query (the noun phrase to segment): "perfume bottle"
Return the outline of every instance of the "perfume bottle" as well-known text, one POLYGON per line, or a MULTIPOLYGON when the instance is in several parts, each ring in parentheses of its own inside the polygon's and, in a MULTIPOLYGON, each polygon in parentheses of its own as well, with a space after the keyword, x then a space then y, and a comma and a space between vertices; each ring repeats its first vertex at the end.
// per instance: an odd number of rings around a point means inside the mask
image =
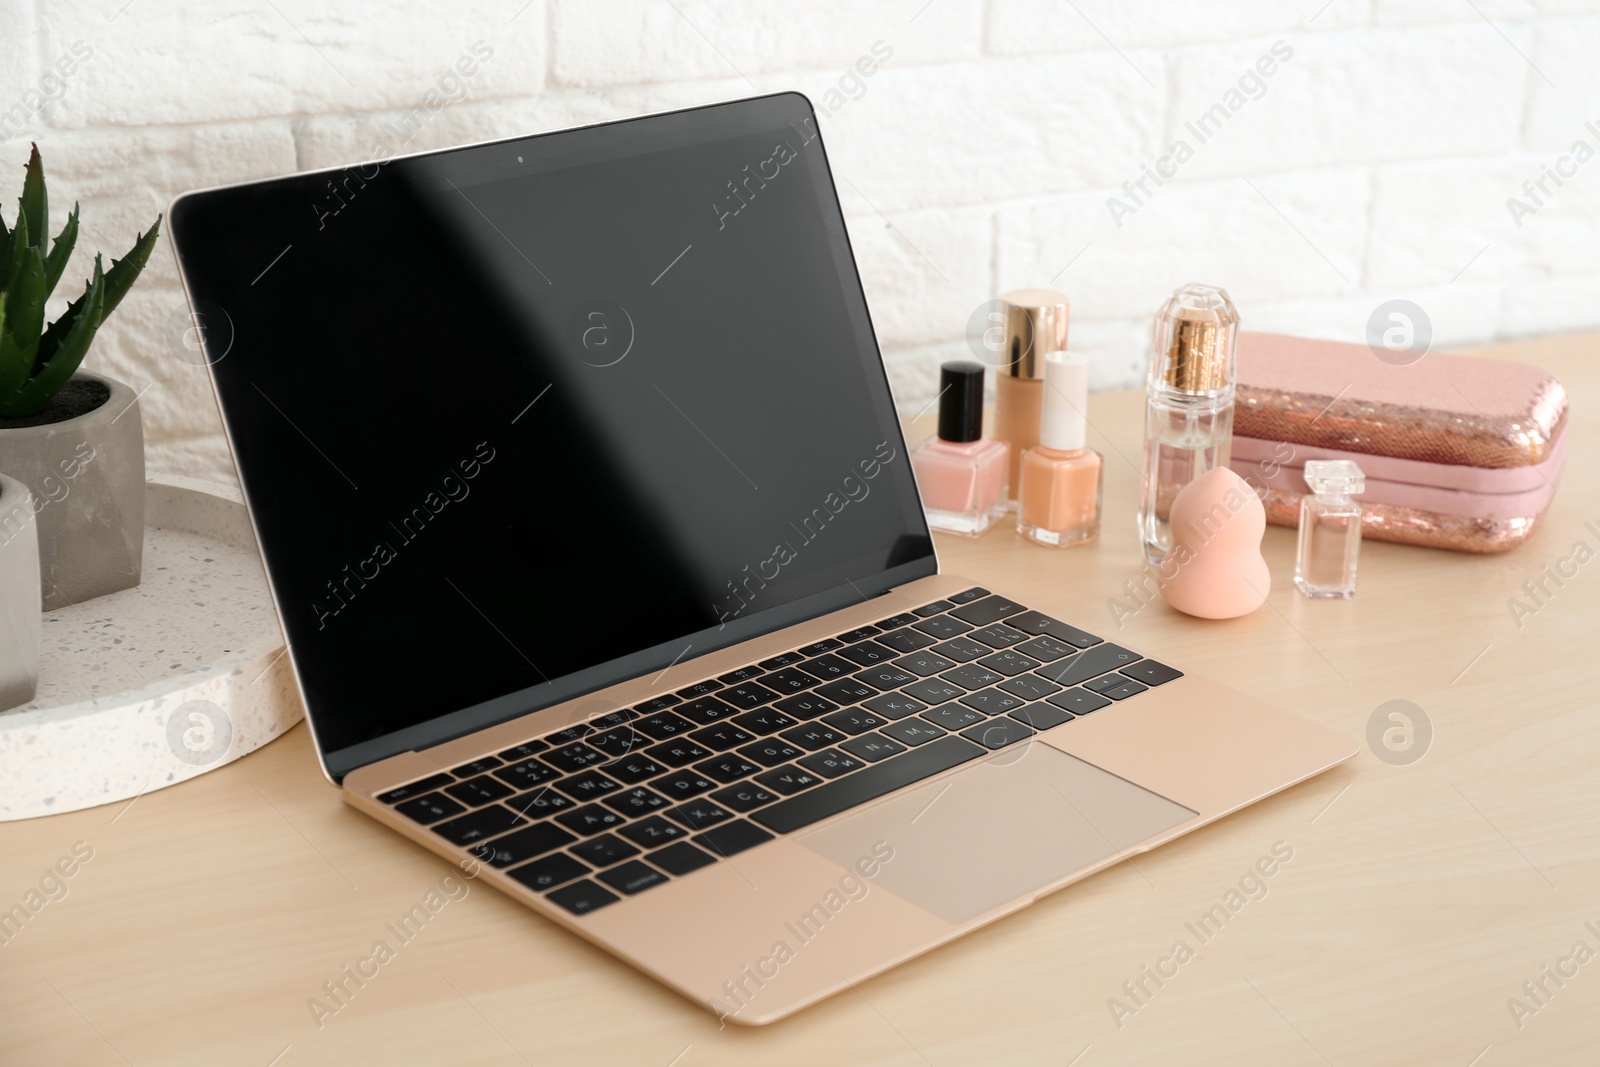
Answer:
POLYGON ((1235 353, 1239 321, 1237 311, 1224 289, 1193 283, 1177 290, 1155 317, 1152 361, 1148 376, 1143 480, 1138 520, 1141 545, 1147 563, 1160 564, 1172 547, 1169 513, 1177 493, 1197 476, 1230 462, 1235 383, 1235 353))
POLYGON ((1302 499, 1299 521, 1298 542, 1294 581, 1301 593, 1310 598, 1349 598, 1354 597, 1362 520, 1361 506, 1351 497, 1364 492, 1364 473, 1354 462, 1310 460, 1305 463, 1304 478, 1312 494, 1302 499))
POLYGON ((952 361, 942 364, 937 435, 921 444, 913 453, 913 468, 930 528, 974 537, 986 530, 1006 511, 1010 451, 1005 442, 982 437, 984 366, 974 361, 952 361))
POLYGON ((1039 443, 1024 452, 1020 465, 1021 484, 1017 531, 1037 543, 1055 547, 1069 547, 1096 539, 1099 531, 1103 467, 1102 455, 1086 446, 1086 406, 1088 387, 1088 359, 1081 354, 1057 351, 1044 356, 1044 392, 1039 443))
POLYGON ((1016 501, 1020 484, 1018 469, 1022 454, 1039 441, 1043 393, 1044 357, 1049 352, 1067 349, 1069 305, 1066 295, 1046 289, 1022 289, 1005 292, 1000 297, 1005 320, 995 394, 994 435, 1009 446, 1008 500, 1016 501))

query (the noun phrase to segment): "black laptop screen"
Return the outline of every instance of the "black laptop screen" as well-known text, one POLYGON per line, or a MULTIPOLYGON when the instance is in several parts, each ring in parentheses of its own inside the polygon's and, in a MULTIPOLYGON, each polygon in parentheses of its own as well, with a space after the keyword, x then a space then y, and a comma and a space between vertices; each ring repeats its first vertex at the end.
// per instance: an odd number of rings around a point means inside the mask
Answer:
POLYGON ((171 229, 318 744, 331 773, 536 709, 855 601, 935 569, 928 537, 814 119, 802 97, 786 95, 188 195, 174 204, 171 229))

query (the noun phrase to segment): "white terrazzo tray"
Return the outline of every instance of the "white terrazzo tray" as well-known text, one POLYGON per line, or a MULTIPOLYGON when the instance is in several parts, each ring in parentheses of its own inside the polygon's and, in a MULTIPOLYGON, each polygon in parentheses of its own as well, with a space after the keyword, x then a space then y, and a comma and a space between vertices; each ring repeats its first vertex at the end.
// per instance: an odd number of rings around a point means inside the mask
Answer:
POLYGON ((39 688, 34 701, 0 713, 0 822, 24 819, 116 802, 180 782, 235 760, 281 735, 303 716, 243 501, 235 488, 170 476, 147 482, 143 578, 139 586, 44 614, 39 688))

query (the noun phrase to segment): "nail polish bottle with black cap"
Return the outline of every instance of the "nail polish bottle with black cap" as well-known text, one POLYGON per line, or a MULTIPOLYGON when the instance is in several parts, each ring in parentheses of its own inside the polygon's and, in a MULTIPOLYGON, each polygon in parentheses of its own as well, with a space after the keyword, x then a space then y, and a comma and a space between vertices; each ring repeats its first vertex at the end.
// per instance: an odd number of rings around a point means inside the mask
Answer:
POLYGON ((973 361, 949 361, 941 366, 938 433, 913 451, 913 467, 930 528, 975 537, 991 525, 1006 512, 1010 449, 1005 442, 982 437, 984 365, 973 361))

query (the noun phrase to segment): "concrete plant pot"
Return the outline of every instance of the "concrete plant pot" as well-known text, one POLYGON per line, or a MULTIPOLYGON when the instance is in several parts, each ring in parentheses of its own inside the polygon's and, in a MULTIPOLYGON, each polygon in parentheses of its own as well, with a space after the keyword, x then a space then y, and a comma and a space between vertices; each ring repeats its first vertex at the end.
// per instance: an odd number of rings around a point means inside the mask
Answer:
POLYGON ((80 373, 74 376, 37 416, 0 420, 0 469, 32 491, 36 520, 42 608, 48 612, 139 584, 143 553, 145 488, 142 426, 135 393, 127 385, 102 376, 80 373))
POLYGON ((38 682, 42 625, 37 528, 32 496, 25 484, 0 473, 0 711, 32 701, 38 682))

